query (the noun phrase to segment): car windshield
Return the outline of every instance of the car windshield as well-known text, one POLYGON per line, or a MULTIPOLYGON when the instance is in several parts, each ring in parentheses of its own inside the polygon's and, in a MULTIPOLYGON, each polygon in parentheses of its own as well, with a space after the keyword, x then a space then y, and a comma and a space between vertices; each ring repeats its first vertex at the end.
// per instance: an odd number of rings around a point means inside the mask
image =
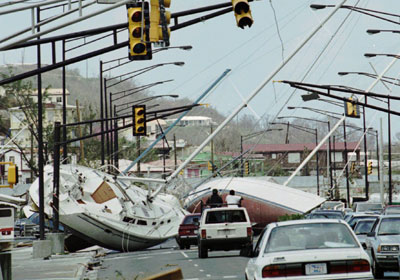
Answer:
POLYGON ((384 212, 386 213, 384 214, 400 214, 400 207, 389 207, 387 208, 386 208, 384 212))
POLYGON ((343 219, 343 215, 339 213, 335 212, 315 212, 317 213, 313 213, 310 217, 312 219, 321 219, 319 218, 326 219, 343 219))
POLYGON ((222 223, 239 222, 246 222, 246 217, 243 210, 223 210, 219 211, 211 211, 207 213, 206 220, 206 224, 222 223))
POLYGON ((348 228, 344 224, 334 223, 320 223, 316 224, 312 223, 310 224, 300 224, 276 227, 271 232, 265 251, 267 253, 272 252, 289 251, 296 250, 317 249, 340 248, 355 248, 360 247, 348 228))
POLYGON ((364 221, 360 220, 356 225, 354 229, 354 232, 357 234, 366 234, 371 231, 372 227, 374 223, 374 221, 364 221))
POLYGON ((187 225, 190 224, 194 224, 194 222, 198 222, 200 218, 200 214, 199 216, 189 216, 185 217, 184 222, 183 220, 183 224, 187 225))
POLYGON ((348 222, 351 227, 353 228, 358 221, 365 219, 372 219, 370 218, 374 219, 375 218, 376 220, 376 217, 372 216, 355 216, 357 217, 352 217, 352 220, 351 218, 349 222, 348 222))
POLYGON ((382 205, 379 203, 359 203, 361 204, 357 205, 357 210, 358 212, 375 211, 381 211, 382 209, 382 205))
POLYGON ((386 218, 381 221, 378 232, 378 235, 400 235, 400 217, 398 218, 386 218))

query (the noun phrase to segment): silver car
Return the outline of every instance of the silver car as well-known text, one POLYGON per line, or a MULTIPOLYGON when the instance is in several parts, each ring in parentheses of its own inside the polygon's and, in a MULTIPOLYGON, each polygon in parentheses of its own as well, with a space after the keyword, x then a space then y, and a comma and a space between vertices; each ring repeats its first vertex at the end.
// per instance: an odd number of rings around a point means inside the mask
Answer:
POLYGON ((367 251, 371 257, 373 273, 376 278, 382 278, 385 271, 398 271, 399 269, 398 261, 400 250, 400 215, 381 215, 375 222, 370 233, 368 233, 365 241, 367 251))

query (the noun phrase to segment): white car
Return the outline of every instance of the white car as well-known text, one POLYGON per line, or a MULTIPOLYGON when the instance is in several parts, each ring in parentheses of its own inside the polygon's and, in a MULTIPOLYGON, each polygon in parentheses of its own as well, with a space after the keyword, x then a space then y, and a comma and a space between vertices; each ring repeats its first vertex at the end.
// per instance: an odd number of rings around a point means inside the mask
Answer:
POLYGON ((198 235, 198 254, 199 258, 208 258, 208 251, 217 251, 240 250, 240 255, 244 256, 248 256, 252 249, 253 234, 250 219, 245 208, 218 207, 204 210, 201 217, 198 235))
POLYGON ((284 279, 305 279, 309 280, 314 279, 322 280, 345 279, 373 279, 370 264, 370 259, 367 253, 365 252, 357 238, 347 223, 342 220, 314 219, 310 220, 300 220, 272 223, 266 226, 260 236, 254 248, 251 258, 248 263, 245 270, 246 279, 250 280, 267 279, 271 278, 275 280, 284 279))

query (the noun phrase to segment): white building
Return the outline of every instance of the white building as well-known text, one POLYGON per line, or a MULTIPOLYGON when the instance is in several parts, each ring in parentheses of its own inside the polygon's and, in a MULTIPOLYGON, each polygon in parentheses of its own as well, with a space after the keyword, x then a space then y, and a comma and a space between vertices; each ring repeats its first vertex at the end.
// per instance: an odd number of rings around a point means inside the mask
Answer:
MULTIPOLYGON (((33 141, 33 158, 36 163, 37 161, 37 144, 36 139, 33 138, 29 129, 30 122, 27 118, 27 113, 23 107, 14 107, 8 109, 10 124, 9 138, 4 139, 1 143, 0 148, 0 160, 13 162, 18 166, 19 170, 20 182, 29 184, 31 176, 31 172, 24 157, 22 155, 19 148, 11 142, 9 142, 10 138, 13 138, 20 148, 24 150, 25 157, 29 160, 31 159, 31 144, 33 141), (6 145, 7 141, 10 143, 6 145)), ((57 121, 62 122, 62 89, 48 89, 46 93, 47 97, 43 102, 44 113, 43 120, 43 128, 46 129, 49 125, 53 125, 57 121)), ((66 105, 67 123, 71 122, 75 122, 75 118, 76 106, 66 105)), ((35 104, 37 101, 37 91, 27 94, 35 104)), ((69 93, 66 90, 66 103, 67 105, 69 93)))
MULTIPOLYGON (((182 118, 177 125, 180 126, 185 126, 204 127, 208 127, 211 125, 215 125, 215 124, 212 120, 212 118, 203 116, 186 116, 182 118)), ((166 121, 168 125, 169 125, 176 121, 178 119, 167 119, 166 121)))

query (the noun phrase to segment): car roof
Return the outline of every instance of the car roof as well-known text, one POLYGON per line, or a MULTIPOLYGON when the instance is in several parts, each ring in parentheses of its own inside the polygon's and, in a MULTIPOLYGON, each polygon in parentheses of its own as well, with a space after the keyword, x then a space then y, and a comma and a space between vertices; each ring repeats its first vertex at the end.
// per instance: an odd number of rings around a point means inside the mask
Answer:
POLYGON ((399 214, 390 214, 388 215, 383 215, 379 216, 382 218, 380 219, 395 218, 399 218, 400 216, 399 214))
POLYGON ((184 217, 197 216, 201 216, 201 213, 190 213, 192 214, 188 214, 184 217))
POLYGON ((247 208, 243 207, 234 207, 236 208, 232 207, 216 207, 214 208, 205 209, 204 211, 210 212, 213 211, 230 210, 244 210, 247 208))
POLYGON ((273 223, 273 225, 278 226, 292 225, 299 224, 305 224, 324 223, 333 223, 348 224, 344 221, 339 219, 308 219, 304 220, 294 220, 278 222, 273 223))

